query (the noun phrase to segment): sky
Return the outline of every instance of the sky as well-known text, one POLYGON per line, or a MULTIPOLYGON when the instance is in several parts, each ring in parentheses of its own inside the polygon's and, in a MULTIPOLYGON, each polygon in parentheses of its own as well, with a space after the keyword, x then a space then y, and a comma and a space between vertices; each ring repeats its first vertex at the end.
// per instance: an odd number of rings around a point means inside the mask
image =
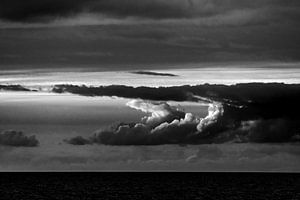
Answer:
POLYGON ((25 0, 0 0, 0 161, 0 170, 152 170, 215 171, 299 171, 299 120, 300 40, 300 0, 25 0), (268 83, 240 84, 239 83, 262 82, 268 83), (56 84, 74 84, 75 86, 56 84), (7 86, 16 84, 23 86, 7 86), (177 86, 173 88, 157 88, 177 86))
MULTIPOLYGON (((96 136, 97 131, 102 131, 103 127, 120 123, 137 122, 147 119, 147 123, 154 122, 153 119, 164 118, 166 114, 173 114, 181 111, 173 111, 177 107, 191 113, 196 116, 206 117, 207 113, 207 106, 198 102, 172 102, 162 103, 111 97, 88 97, 69 94, 56 94, 44 92, 1 92, 0 99, 0 108, 1 112, 0 121, 0 171, 83 171, 202 171, 233 171, 298 172, 300 163, 299 156, 300 149, 299 142, 258 143, 254 142, 239 143, 227 142, 212 144, 191 145, 187 144, 161 145, 114 145, 92 144, 81 145, 79 139, 70 141, 73 137, 90 138, 96 136), (152 110, 152 115, 144 112, 146 108, 152 110), (174 106, 170 108, 167 104, 174 106)), ((269 131, 273 135, 288 127, 280 120, 275 120, 274 124, 269 124, 272 120, 266 121, 265 126, 262 120, 254 120, 240 130, 252 128, 260 133, 269 131)), ((124 139, 133 139, 129 131, 125 136, 118 135, 124 139)), ((189 125, 188 121, 195 119, 185 117, 179 125, 183 125, 184 120, 189 125)), ((173 126, 173 133, 169 135, 171 139, 176 130, 173 126)), ((287 112, 297 116, 295 107, 295 112, 287 112)), ((176 126, 176 120, 169 124, 176 126)), ((168 123, 163 123, 160 127, 168 125, 168 123)))
POLYGON ((26 1, 18 0, 1 0, 0 5, 0 69, 18 69, 37 68, 48 69, 74 67, 91 67, 111 70, 133 68, 157 68, 161 69, 176 65, 184 68, 184 64, 191 63, 265 62, 299 62, 300 43, 299 38, 300 28, 299 14, 300 4, 299 0, 194 0, 127 0, 112 0, 108 1, 102 0, 30 0, 26 1))
POLYGON ((64 69, 64 71, 44 70, 28 70, 14 71, 4 70, 0 72, 0 85, 11 84, 19 84, 25 87, 35 89, 46 91, 51 90, 52 87, 59 84, 90 85, 96 86, 101 85, 124 85, 137 87, 142 86, 155 87, 166 86, 194 85, 207 83, 214 84, 223 84, 227 85, 239 83, 256 82, 282 82, 290 84, 295 83, 299 83, 300 77, 300 70, 296 64, 284 64, 282 63, 278 65, 264 64, 251 64, 244 65, 218 66, 214 65, 203 67, 198 67, 200 64, 186 65, 181 69, 165 69, 163 70, 155 69, 155 72, 170 73, 174 76, 165 76, 149 74, 137 74, 135 70, 125 71, 127 70, 119 71, 79 71, 73 68, 64 69))

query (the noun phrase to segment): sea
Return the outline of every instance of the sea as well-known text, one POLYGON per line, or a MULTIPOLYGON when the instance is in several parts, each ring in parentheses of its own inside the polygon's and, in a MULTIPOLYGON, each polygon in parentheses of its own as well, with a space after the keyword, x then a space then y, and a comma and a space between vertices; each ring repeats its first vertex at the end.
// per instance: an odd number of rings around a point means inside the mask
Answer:
POLYGON ((144 199, 185 200, 201 199, 240 200, 264 200, 268 199, 277 200, 296 200, 300 199, 300 174, 282 173, 183 173, 174 172, 170 173, 139 173, 135 172, 101 173, 95 173, 70 172, 66 173, 0 173, 0 189, 1 199, 16 199, 21 200, 25 199, 38 200, 43 199, 48 200, 68 199, 77 200, 112 199, 123 199, 140 200, 144 199))

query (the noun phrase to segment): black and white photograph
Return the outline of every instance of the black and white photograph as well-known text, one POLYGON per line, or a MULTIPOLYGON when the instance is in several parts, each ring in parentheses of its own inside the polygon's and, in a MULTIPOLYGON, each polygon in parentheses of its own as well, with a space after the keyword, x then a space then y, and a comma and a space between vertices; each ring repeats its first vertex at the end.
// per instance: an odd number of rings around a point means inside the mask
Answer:
POLYGON ((0 0, 0 199, 184 199, 300 199, 300 0, 0 0))

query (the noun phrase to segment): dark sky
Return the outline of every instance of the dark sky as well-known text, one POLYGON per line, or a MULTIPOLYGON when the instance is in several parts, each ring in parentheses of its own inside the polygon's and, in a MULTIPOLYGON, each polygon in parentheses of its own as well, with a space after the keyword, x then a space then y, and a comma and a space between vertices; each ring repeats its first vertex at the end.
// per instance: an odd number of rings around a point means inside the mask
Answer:
POLYGON ((265 61, 296 62, 300 60, 300 0, 171 0, 42 0, 0 0, 0 69, 19 68, 38 68, 90 66, 110 66, 133 65, 138 66, 160 64, 178 64, 202 62, 265 61))

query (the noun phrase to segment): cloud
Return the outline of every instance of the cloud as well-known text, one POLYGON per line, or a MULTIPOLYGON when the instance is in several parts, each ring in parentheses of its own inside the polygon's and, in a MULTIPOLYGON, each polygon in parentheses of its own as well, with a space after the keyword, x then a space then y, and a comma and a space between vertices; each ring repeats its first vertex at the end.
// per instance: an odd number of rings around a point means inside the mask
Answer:
POLYGON ((186 162, 194 162, 198 161, 202 159, 207 160, 217 160, 226 156, 224 154, 223 152, 219 147, 215 145, 211 145, 207 146, 208 145, 203 145, 201 146, 200 146, 197 153, 190 156, 186 158, 186 162))
POLYGON ((226 144, 219 144, 187 145, 184 146, 174 145, 144 146, 113 146, 107 145, 75 146, 60 144, 55 144, 55 146, 50 148, 39 148, 38 151, 34 148, 14 148, 7 146, 0 146, 1 171, 22 171, 26 170, 35 171, 40 170, 44 171, 79 170, 93 170, 100 171, 125 170, 158 171, 165 170, 169 171, 173 170, 188 171, 272 171, 299 172, 300 160, 298 159, 300 151, 300 146, 296 143, 274 144, 259 144, 255 143, 239 144, 226 144))
POLYGON ((118 145, 151 145, 180 143, 182 141, 188 138, 189 134, 192 134, 197 131, 196 127, 200 120, 194 116, 190 113, 185 113, 177 108, 171 106, 166 103, 162 102, 161 103, 138 100, 133 100, 127 103, 128 106, 146 113, 149 113, 149 115, 142 118, 140 122, 128 124, 122 123, 114 127, 109 130, 101 130, 97 132, 92 136, 91 141, 94 143, 118 145))
POLYGON ((157 88, 143 87, 137 87, 135 88, 130 86, 118 85, 103 86, 95 87, 80 86, 72 85, 57 85, 52 88, 52 92, 58 93, 62 93, 67 92, 87 96, 115 96, 129 98, 138 98, 152 100, 172 100, 183 101, 188 98, 186 92, 176 88, 169 88, 161 87, 157 88))
POLYGON ((300 130, 298 125, 300 121, 298 120, 290 120, 282 118, 280 119, 257 120, 245 121, 242 122, 240 127, 232 133, 236 135, 236 137, 237 141, 242 142, 249 142, 247 141, 256 142, 286 142, 291 141, 291 140, 300 130))
MULTIPOLYGON (((244 83, 246 84, 226 85, 209 85, 209 84, 190 86, 159 87, 159 88, 143 87, 111 86, 89 87, 84 86, 62 85, 58 85, 53 88, 53 91, 59 93, 68 92, 76 94, 91 96, 114 96, 130 98, 140 98, 146 100, 165 101, 169 100, 180 101, 199 101, 214 102, 215 107, 210 107, 211 110, 208 115, 209 121, 213 121, 213 118, 221 114, 223 115, 218 127, 215 126, 211 128, 218 128, 218 131, 224 131, 224 129, 236 128, 240 126, 243 121, 277 119, 300 120, 298 114, 300 111, 299 100, 300 102, 300 84, 268 83, 244 83)), ((197 128, 201 130, 201 125, 197 128)))
POLYGON ((240 158, 238 159, 260 159, 264 157, 269 157, 274 156, 279 154, 283 154, 294 156, 298 156, 300 152, 300 148, 295 144, 290 145, 286 144, 288 145, 282 145, 256 146, 248 147, 240 151, 239 156, 240 158))
POLYGON ((242 1, 234 0, 194 0, 189 2, 185 0, 132 0, 128 1, 118 0, 80 0, 75 2, 68 0, 43 0, 43 2, 32 0, 25 1, 19 0, 5 1, 0 1, 0 29, 6 29, 0 36, 1 49, 0 56, 1 62, 0 67, 5 68, 9 65, 18 68, 26 68, 26 64, 35 68, 49 68, 49 66, 62 65, 68 67, 77 67, 85 65, 98 66, 108 65, 122 67, 128 66, 138 68, 148 65, 165 66, 177 65, 185 63, 197 63, 233 61, 287 61, 291 62, 299 60, 298 36, 300 31, 299 27, 299 1, 295 0, 266 0, 256 1, 246 0, 242 1), (77 51, 110 52, 108 56, 89 54, 92 56, 77 56, 77 51), (44 64, 49 62, 51 56, 51 62, 48 66, 44 64))
POLYGON ((84 138, 80 136, 75 137, 70 139, 66 139, 63 141, 69 144, 77 145, 81 145, 90 144, 91 142, 87 139, 84 138))
POLYGON ((220 117, 222 117, 224 111, 223 106, 221 103, 213 103, 215 104, 210 104, 210 106, 208 108, 208 115, 203 119, 200 122, 197 126, 197 130, 201 132, 206 128, 213 125, 217 122, 220 117))
POLYGON ((77 16, 83 14, 90 14, 104 16, 111 18, 123 18, 121 19, 131 18, 161 20, 166 19, 202 19, 219 18, 215 21, 236 21, 238 24, 239 18, 242 21, 260 21, 266 18, 269 20, 274 18, 285 19, 295 21, 297 18, 297 13, 300 6, 298 0, 291 0, 287 3, 283 0, 248 0, 244 1, 234 0, 149 0, 131 0, 127 1, 119 0, 80 0, 76 1, 68 0, 45 0, 42 2, 38 0, 28 0, 25 2, 21 0, 13 0, 9 1, 5 0, 0 2, 0 19, 19 22, 30 22, 51 21, 60 18, 72 16, 77 16))
POLYGON ((23 146, 26 147, 34 147, 38 146, 39 142, 34 135, 30 136, 26 136, 23 132, 11 130, 6 130, 8 131, 2 131, 4 132, 0 133, 0 145, 14 146, 17 147, 23 146))
POLYGON ((134 72, 130 72, 134 74, 147 75, 158 76, 162 76, 173 77, 178 75, 167 73, 161 73, 149 71, 138 71, 134 72))
MULTIPOLYGON (((121 145, 180 144, 198 144, 213 143, 236 142, 291 142, 297 140, 297 135, 300 131, 299 126, 300 118, 298 114, 300 112, 300 108, 298 103, 300 99, 299 92, 300 88, 298 84, 290 85, 275 83, 266 84, 260 83, 252 83, 248 84, 239 84, 230 86, 220 85, 208 85, 170 87, 169 94, 177 91, 180 92, 186 101, 204 101, 209 102, 208 114, 205 118, 201 118, 190 113, 186 113, 161 101, 132 100, 126 104, 130 107, 149 114, 136 123, 122 123, 108 130, 99 130, 90 140, 94 143, 121 145)), ((133 94, 137 97, 150 98, 150 99, 159 98, 156 94, 162 91, 168 91, 168 88, 148 88, 144 87, 136 88, 125 88, 120 85, 113 95, 121 96, 124 88, 127 94, 133 94), (146 95, 140 90, 152 91, 146 95), (136 90, 140 92, 135 93, 136 90)), ((82 89, 84 92, 97 94, 98 91, 102 92, 103 87, 94 88, 80 87, 75 87, 75 94, 82 89)), ((69 91, 69 86, 63 86, 60 92, 69 91)), ((178 100, 171 95, 162 97, 171 100, 178 100)), ((73 93, 75 86, 70 86, 73 93)))
MULTIPOLYGON (((62 0, 64 1, 56 0, 43 0, 45 1, 31 0, 26 1, 17 0, 7 1, 5 0, 0 2, 0 17, 6 20, 15 21, 47 21, 60 16, 66 16, 71 15, 75 13, 81 12, 82 8, 85 4, 84 1, 76 1, 76 2, 69 0, 62 0)), ((88 2, 90 1, 85 1, 88 2)))
POLYGON ((209 104, 209 115, 205 118, 201 118, 190 113, 185 113, 177 108, 171 106, 164 102, 159 103, 139 100, 133 100, 127 103, 128 106, 150 114, 142 118, 140 122, 136 123, 122 123, 107 130, 98 130, 93 136, 88 139, 84 139, 80 137, 72 138, 66 141, 71 144, 84 144, 95 143, 115 145, 148 145, 171 144, 178 144, 193 143, 193 137, 200 135, 212 126, 218 121, 218 118, 222 116, 222 105, 209 104), (201 129, 197 131, 197 127, 201 127, 201 129))
MULTIPOLYGON (((269 107, 277 106, 278 109, 273 110, 273 113, 269 113, 270 115, 274 115, 282 113, 288 114, 289 113, 296 117, 299 116, 294 112, 290 112, 290 110, 280 104, 281 103, 287 105, 288 103, 298 109, 298 105, 297 103, 300 98, 299 92, 300 90, 300 84, 268 83, 243 83, 232 85, 212 84, 207 84, 191 86, 190 85, 166 87, 160 87, 156 88, 152 87, 136 87, 121 85, 114 85, 94 87, 94 86, 89 87, 84 85, 79 86, 75 85, 55 85, 52 89, 53 92, 58 93, 66 93, 64 92, 87 96, 115 96, 129 98, 138 98, 152 100, 196 101, 203 100, 219 102, 231 106, 242 107, 246 110, 247 108, 254 110, 253 107, 258 107, 261 109, 273 109, 269 107)), ((262 112, 262 110, 257 110, 257 112, 262 112)), ((267 111, 265 111, 265 115, 267 115, 267 111)))
POLYGON ((157 126, 164 122, 171 122, 176 119, 180 119, 184 117, 185 113, 174 107, 172 107, 166 103, 161 103, 149 102, 141 100, 133 100, 129 102, 126 105, 130 107, 141 111, 146 113, 150 113, 152 115, 142 118, 141 122, 146 125, 152 128, 157 126))
POLYGON ((12 91, 31 91, 31 90, 24 87, 20 85, 0 85, 0 92, 1 90, 12 91))
POLYGON ((35 21, 48 20, 52 18, 72 15, 84 12, 93 13, 100 13, 117 17, 131 17, 154 18, 160 19, 165 18, 172 18, 191 17, 198 14, 205 15, 210 14, 214 9, 214 3, 201 0, 196 3, 198 6, 194 5, 194 1, 170 0, 172 1, 158 0, 147 0, 143 1, 133 0, 126 1, 118 0, 104 1, 106 0, 80 0, 75 2, 70 0, 46 0, 42 2, 35 0, 29 0, 25 2, 20 0, 13 0, 11 1, 1 1, 0 8, 0 17, 6 19, 14 21, 35 21))

